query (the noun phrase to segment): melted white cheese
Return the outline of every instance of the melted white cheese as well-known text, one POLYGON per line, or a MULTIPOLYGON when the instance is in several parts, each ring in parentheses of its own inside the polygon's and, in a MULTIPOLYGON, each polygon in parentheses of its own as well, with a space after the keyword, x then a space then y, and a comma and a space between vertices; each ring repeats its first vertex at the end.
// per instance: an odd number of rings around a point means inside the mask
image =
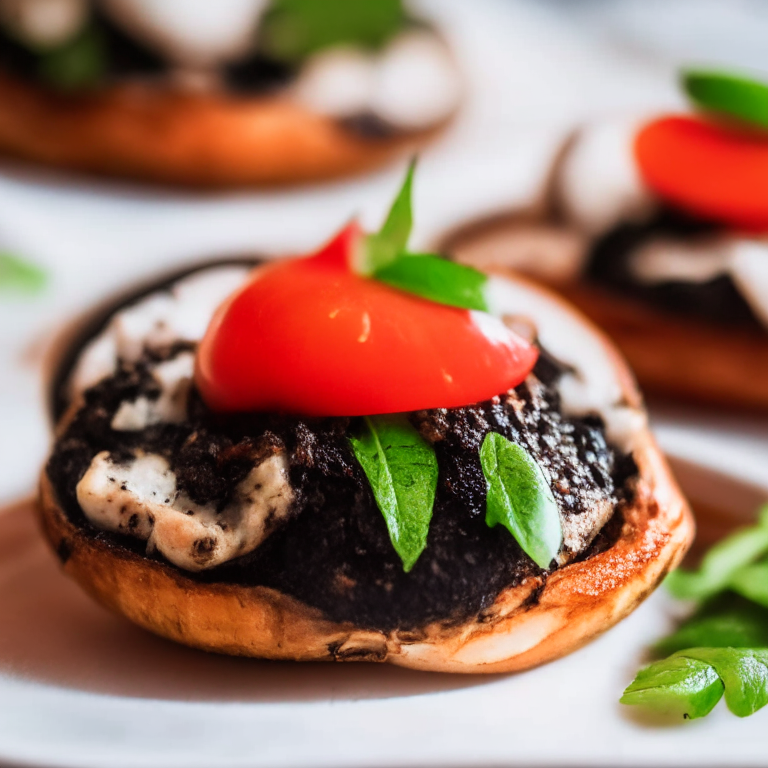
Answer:
POLYGON ((215 311, 224 300, 243 283, 250 271, 248 267, 224 266, 203 270, 180 280, 170 292, 152 294, 116 314, 101 334, 86 346, 70 379, 70 395, 76 396, 116 371, 120 360, 130 363, 137 361, 146 349, 162 349, 178 341, 200 342, 215 311))
POLYGON ((406 130, 425 129, 448 118, 458 107, 461 94, 460 78, 449 50, 436 36, 428 32, 407 32, 396 37, 380 52, 369 52, 352 46, 320 52, 307 62, 292 90, 293 97, 311 110, 332 117, 343 118, 371 112, 393 126, 406 130))
POLYGON ((582 324, 573 313, 534 289, 499 277, 492 277, 487 283, 486 298, 493 314, 515 321, 518 317, 534 322, 542 346, 560 362, 573 370, 561 378, 559 388, 563 413, 575 416, 594 414, 601 416, 605 424, 607 437, 615 445, 625 451, 632 451, 635 437, 646 425, 646 416, 643 410, 628 406, 625 402, 621 383, 610 355, 592 329, 582 324))
POLYGON ((630 270, 638 281, 650 284, 668 282, 703 283, 721 276, 729 276, 759 320, 768 328, 768 241, 731 236, 693 239, 685 241, 659 238, 650 242, 633 253, 630 262, 630 270))
POLYGON ((98 0, 116 22, 179 65, 195 68, 204 68, 235 59, 246 54, 253 45, 259 20, 271 0, 98 0))
POLYGON ((0 0, 0 20, 4 26, 24 41, 36 47, 49 48, 62 44, 74 36, 85 23, 88 12, 87 0, 0 0))
POLYGON ((578 132, 562 163, 556 183, 567 215, 574 224, 592 235, 599 235, 622 221, 636 221, 648 217, 654 209, 656 199, 641 180, 635 160, 633 143, 640 124, 636 121, 614 122, 606 121, 585 127, 578 132))
POLYGON ((141 455, 125 463, 114 463, 106 451, 96 456, 77 487, 78 503, 91 523, 101 529, 146 540, 148 552, 157 551, 178 567, 192 571, 205 570, 252 551, 268 536, 274 526, 289 515, 294 495, 288 480, 288 463, 283 453, 272 456, 256 466, 238 486, 228 507, 221 512, 210 506, 197 505, 178 491, 175 477, 166 460, 158 455, 141 455))

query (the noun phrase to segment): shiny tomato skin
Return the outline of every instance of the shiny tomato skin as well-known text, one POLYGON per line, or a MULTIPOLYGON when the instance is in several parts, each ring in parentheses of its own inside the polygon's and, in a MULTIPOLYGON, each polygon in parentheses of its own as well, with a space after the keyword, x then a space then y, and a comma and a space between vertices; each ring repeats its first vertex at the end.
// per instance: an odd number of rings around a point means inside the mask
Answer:
POLYGON ((693 116, 668 116, 653 121, 641 129, 635 140, 635 153, 641 176, 651 189, 663 199, 694 215, 753 231, 768 231, 768 136, 742 130, 693 116))
POLYGON ((538 350, 500 325, 503 343, 484 336, 470 312, 429 302, 313 258, 266 265, 219 309, 199 349, 195 382, 205 401, 214 410, 230 412, 263 411, 291 412, 314 416, 348 416, 382 414, 440 407, 459 407, 493 397, 521 383, 536 364, 538 350))

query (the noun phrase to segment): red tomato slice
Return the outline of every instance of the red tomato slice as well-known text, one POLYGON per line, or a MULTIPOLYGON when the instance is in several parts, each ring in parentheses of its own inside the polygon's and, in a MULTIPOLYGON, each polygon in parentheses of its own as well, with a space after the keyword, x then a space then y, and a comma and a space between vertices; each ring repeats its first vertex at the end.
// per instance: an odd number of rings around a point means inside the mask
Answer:
POLYGON ((484 333, 471 312, 430 302, 358 276, 323 259, 311 258, 279 263, 260 268, 252 280, 218 310, 199 349, 195 381, 203 397, 212 409, 231 412, 260 411, 294 412, 314 416, 371 415, 440 407, 457 407, 488 399, 522 383, 536 362, 538 350, 489 316, 482 316, 494 325, 492 335, 484 333))
POLYGON ((693 214, 750 230, 768 230, 768 138, 690 116, 674 116, 659 119, 644 127, 636 138, 635 151, 641 174, 647 184, 660 196, 676 206, 693 214))

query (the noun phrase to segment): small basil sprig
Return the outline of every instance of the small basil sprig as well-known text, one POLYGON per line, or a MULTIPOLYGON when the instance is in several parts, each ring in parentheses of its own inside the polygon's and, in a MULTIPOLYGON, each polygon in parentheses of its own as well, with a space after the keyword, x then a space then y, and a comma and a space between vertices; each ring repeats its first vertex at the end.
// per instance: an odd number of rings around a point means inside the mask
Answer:
POLYGON ((273 0, 261 23, 259 33, 259 50, 270 57, 292 64, 297 64, 309 56, 327 48, 344 45, 355 45, 371 49, 380 48, 406 26, 409 20, 402 0, 273 0))
POLYGON ((738 531, 711 548, 696 571, 678 570, 669 576, 666 583, 673 595, 681 599, 703 600, 728 588, 736 575, 768 552, 768 505, 760 511, 758 525, 738 531))
POLYGON ((392 543, 402 561, 405 572, 410 572, 425 548, 434 505, 438 476, 438 465, 434 450, 403 415, 364 417, 362 433, 350 439, 352 448, 370 484, 377 504, 385 519, 392 543))
POLYGON ((724 694, 729 710, 741 717, 750 715, 768 704, 768 609, 768 571, 766 533, 768 529, 768 506, 761 510, 757 525, 736 532, 712 548, 696 572, 675 572, 667 581, 673 593, 684 598, 705 601, 698 611, 674 633, 656 644, 656 653, 673 653, 669 658, 656 662, 640 672, 621 698, 622 703, 642 706, 658 712, 671 713, 692 719, 708 714, 724 694))
POLYGON ((537 462, 521 447, 497 433, 490 433, 485 437, 480 450, 480 459, 488 490, 487 495, 486 522, 490 527, 501 524, 509 530, 527 555, 542 569, 547 569, 559 551, 563 541, 562 524, 557 506, 547 480, 537 462))
POLYGON ((488 278, 485 274, 471 267, 459 264, 431 254, 416 254, 408 252, 407 247, 413 224, 412 193, 415 162, 411 162, 404 181, 380 231, 366 237, 355 268, 358 273, 434 302, 465 309, 484 311, 489 311, 485 293, 488 278))
POLYGON ((620 701, 624 704, 642 706, 661 713, 677 715, 687 719, 694 719, 706 716, 725 694, 726 703, 731 712, 740 717, 752 715, 768 703, 768 649, 718 648, 694 648, 676 653, 667 659, 652 664, 639 672, 636 678, 625 691, 620 701))
POLYGON ((691 101, 704 111, 729 117, 760 128, 768 128, 768 84, 748 77, 720 71, 690 69, 683 72, 681 78, 683 87, 691 101))
POLYGON ((0 253, 0 292, 13 292, 31 294, 39 292, 45 285, 47 278, 45 272, 40 268, 8 253, 0 253))

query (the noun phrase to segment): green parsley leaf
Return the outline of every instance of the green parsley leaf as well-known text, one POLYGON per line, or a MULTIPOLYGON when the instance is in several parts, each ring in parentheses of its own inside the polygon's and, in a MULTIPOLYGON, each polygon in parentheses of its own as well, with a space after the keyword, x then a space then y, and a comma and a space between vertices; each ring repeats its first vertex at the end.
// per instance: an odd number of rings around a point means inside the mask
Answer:
POLYGON ((40 77, 50 85, 61 90, 68 90, 93 87, 102 82, 107 68, 107 53, 103 38, 94 26, 87 26, 76 36, 59 47, 42 53, 39 65, 40 77))
POLYGON ((384 223, 380 231, 366 237, 362 255, 362 263, 358 265, 358 273, 365 275, 372 275, 397 260, 406 250, 413 224, 412 201, 413 180, 416 167, 416 160, 410 163, 403 183, 384 223))
POLYGON ((768 704, 768 668, 765 663, 768 659, 768 650, 764 651, 747 649, 721 648, 695 648, 681 652, 677 655, 703 662, 711 666, 724 684, 726 704, 731 712, 739 717, 750 716, 768 704))
POLYGON ((487 312, 488 307, 484 292, 488 277, 474 268, 455 263, 434 255, 404 254, 393 262, 373 273, 375 279, 397 288, 414 294, 435 302, 456 307, 487 312))
POLYGON ((705 111, 730 117, 761 128, 768 128, 768 84, 747 77, 724 72, 705 70, 687 70, 682 73, 682 84, 688 96, 697 106, 705 111))
POLYGON ((664 655, 694 647, 768 648, 768 610, 730 593, 725 593, 716 600, 704 605, 697 613, 681 625, 677 631, 657 643, 653 649, 658 653, 664 655))
POLYGON ((17 257, 7 253, 0 253, 0 292, 7 292, 11 291, 32 294, 39 292, 45 285, 47 279, 46 274, 41 268, 22 260, 17 257))
POLYGON ((768 562, 764 561, 740 568, 732 577, 729 582, 729 587, 737 593, 759 605, 768 608, 768 562))
POLYGON ((755 526, 738 531, 712 547, 702 561, 698 571, 676 571, 667 578, 666 583, 673 595, 681 599, 703 600, 727 588, 735 575, 748 564, 752 563, 768 551, 768 505, 761 510, 759 523, 755 526))
POLYGON ((407 25, 408 17, 402 0, 273 0, 261 23, 259 35, 259 47, 261 52, 273 58, 295 64, 315 53, 326 48, 344 45, 356 45, 371 49, 380 48, 407 25))
POLYGON ((546 478, 537 462, 521 447, 497 433, 490 433, 485 437, 480 450, 480 460, 488 488, 487 499, 486 522, 491 528, 500 523, 510 531, 525 553, 541 568, 547 569, 562 546, 562 524, 557 506, 546 478))
POLYGON ((696 719, 708 715, 723 696, 725 685, 711 664, 695 659, 676 655, 662 661, 656 662, 640 671, 633 682, 626 688, 620 700, 622 704, 640 706, 658 713, 689 719, 696 719))
POLYGON ((350 437, 352 448, 370 484, 377 504, 385 519, 392 543, 402 561, 405 572, 410 572, 425 548, 433 509, 438 477, 438 465, 434 450, 403 415, 365 417, 363 433, 358 437, 350 437))

